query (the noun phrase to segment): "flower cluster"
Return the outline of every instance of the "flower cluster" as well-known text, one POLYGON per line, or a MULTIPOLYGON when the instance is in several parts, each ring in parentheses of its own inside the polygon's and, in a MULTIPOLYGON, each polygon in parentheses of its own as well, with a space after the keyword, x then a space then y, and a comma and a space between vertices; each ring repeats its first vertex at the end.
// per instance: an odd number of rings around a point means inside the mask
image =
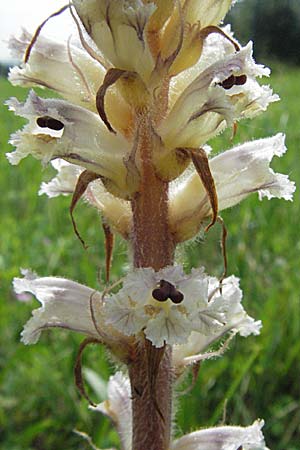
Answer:
MULTIPOLYGON (((289 180, 287 175, 275 173, 270 167, 270 162, 274 156, 282 156, 286 151, 283 134, 279 133, 273 137, 256 140, 235 147, 210 159, 210 167, 215 182, 220 211, 235 205, 251 194, 257 192, 260 200, 264 197, 271 198, 282 198, 290 201, 296 186, 289 180)), ((170 185, 169 204, 169 221, 172 232, 177 242, 188 240, 197 234, 202 224, 211 215, 211 206, 204 187, 197 173, 190 169, 170 185)), ((127 239, 132 232, 132 213, 129 202, 116 197, 107 192, 100 180, 96 180, 90 183, 84 194, 85 199, 100 212, 113 229, 127 239)), ((59 174, 48 183, 42 183, 39 194, 45 194, 51 198, 60 195, 68 195, 73 194, 79 177, 84 169, 58 158, 52 164, 59 174)))
MULTIPOLYGON (((74 165, 73 173, 79 175, 82 170, 87 169, 99 175, 99 180, 94 182, 93 193, 88 196, 114 229, 126 237, 131 233, 131 215, 129 201, 139 188, 141 164, 137 150, 141 123, 136 111, 141 100, 136 80, 131 79, 128 71, 135 69, 146 85, 140 95, 151 112, 151 132, 155 138, 153 149, 153 159, 158 176, 168 181, 176 179, 170 193, 169 222, 178 243, 197 235, 202 222, 212 214, 205 186, 195 169, 191 168, 179 178, 190 163, 190 157, 181 149, 201 147, 212 137, 224 130, 226 126, 246 117, 252 117, 265 110, 270 103, 278 100, 269 87, 259 85, 255 78, 269 75, 269 70, 253 62, 251 43, 237 51, 237 44, 230 36, 230 30, 225 29, 222 34, 210 32, 203 41, 201 56, 196 63, 174 75, 169 74, 165 110, 158 119, 158 88, 151 85, 157 77, 163 82, 161 67, 153 63, 145 74, 147 66, 142 64, 138 53, 135 62, 131 51, 126 62, 118 60, 120 69, 127 71, 127 78, 119 80, 105 89, 105 109, 101 119, 97 111, 97 89, 109 83, 105 79, 106 68, 79 47, 69 41, 64 45, 40 36, 32 50, 28 63, 11 69, 10 82, 24 86, 48 86, 69 101, 42 99, 32 91, 24 105, 13 98, 6 103, 15 113, 29 120, 28 125, 11 137, 11 142, 17 149, 6 156, 12 164, 18 164, 21 159, 30 154, 44 163, 61 159, 74 165), (126 93, 130 85, 139 99, 127 99, 126 93), (234 77, 244 76, 245 84, 234 83, 234 77), (111 213, 107 203, 113 203, 113 212, 111 213), (107 127, 108 122, 116 133, 112 133, 107 127), (125 218, 120 224, 119 217, 125 218)), ((281 156, 285 152, 284 137, 280 134, 276 136, 238 146, 210 160, 210 168, 216 187, 220 210, 235 204, 256 190, 262 196, 290 199, 295 187, 286 176, 275 174, 268 168, 273 155, 281 156)), ((10 45, 16 56, 21 57, 31 38, 25 31, 19 39, 11 38, 10 45)), ((137 23, 144 23, 144 36, 150 37, 150 31, 145 33, 145 24, 148 16, 154 20, 159 11, 145 5, 136 16, 137 23)), ((105 56, 112 54, 106 48, 107 38, 95 41, 105 47, 105 56)), ((124 14, 134 14, 135 8, 124 5, 124 14)), ((60 170, 71 172, 64 163, 59 163, 60 170)), ((77 2, 79 15, 86 2, 77 2)), ((67 192, 74 190, 76 183, 75 177, 67 192)), ((107 37, 105 20, 100 31, 107 37)), ((128 32, 131 36, 136 28, 128 26, 128 32)), ((225 12, 222 6, 218 22, 225 12)), ((114 8, 110 7, 108 12, 114 16, 114 8)), ((182 57, 180 51, 173 64, 182 57)), ((149 50, 143 52, 149 60, 149 50)), ((147 38, 142 42, 147 46, 147 38)), ((60 177, 65 182, 65 175, 60 177)), ((125 54, 119 50, 117 54, 125 54)))
MULTIPOLYGON (((63 98, 48 99, 40 97, 32 90, 24 104, 13 98, 7 101, 8 108, 29 122, 10 137, 16 151, 6 154, 10 163, 16 165, 29 154, 44 164, 51 162, 58 173, 54 179, 41 185, 40 192, 52 197, 69 194, 78 199, 78 192, 99 211, 107 225, 134 246, 138 227, 138 199, 143 191, 142 207, 147 211, 144 200, 155 192, 158 210, 163 205, 165 217, 156 216, 157 224, 162 220, 172 245, 171 255, 177 244, 193 238, 208 219, 214 223, 220 210, 233 206, 255 191, 262 197, 291 200, 295 187, 286 175, 276 173, 269 167, 273 156, 282 156, 286 150, 282 134, 238 145, 211 158, 207 142, 228 127, 235 129, 238 121, 258 115, 279 99, 269 86, 257 83, 259 78, 269 76, 269 69, 254 62, 251 41, 243 47, 236 41, 229 26, 219 27, 234 0, 74 0, 62 9, 70 12, 78 32, 78 39, 71 38, 61 43, 36 33, 33 37, 25 31, 18 37, 11 38, 9 44, 15 57, 20 58, 25 54, 24 62, 10 71, 9 78, 12 84, 27 87, 48 87, 63 98), (82 183, 82 174, 88 174, 86 183, 82 183)), ((25 344, 36 343, 43 329, 54 327, 67 328, 93 337, 106 345, 125 364, 141 342, 149 341, 156 352, 172 345, 174 373, 180 375, 186 366, 222 353, 225 345, 213 353, 210 347, 225 336, 259 334, 262 323, 248 316, 241 304, 242 296, 237 277, 231 276, 220 281, 207 275, 202 267, 186 274, 181 265, 173 265, 169 262, 155 264, 138 263, 122 280, 122 287, 115 293, 108 289, 102 293, 64 278, 40 277, 29 271, 23 271, 24 278, 15 278, 14 283, 15 293, 31 292, 42 304, 23 328, 22 339, 25 344)), ((262 421, 246 428, 223 427, 195 432, 173 441, 169 448, 173 450, 214 449, 266 449, 261 431, 262 421)), ((133 416, 129 382, 119 372, 109 381, 109 400, 96 408, 110 416, 117 426, 124 449, 131 449, 132 436, 128 434, 128 426, 133 416)))

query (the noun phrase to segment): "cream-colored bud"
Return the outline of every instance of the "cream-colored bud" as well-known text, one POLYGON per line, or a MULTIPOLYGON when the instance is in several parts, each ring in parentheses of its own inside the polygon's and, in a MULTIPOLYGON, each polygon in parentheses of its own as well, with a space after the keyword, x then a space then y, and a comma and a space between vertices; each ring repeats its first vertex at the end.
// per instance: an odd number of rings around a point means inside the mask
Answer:
POLYGON ((150 16, 155 11, 156 7, 154 3, 145 3, 141 0, 74 0, 73 3, 77 13, 87 32, 95 43, 99 50, 112 66, 121 69, 138 72, 144 80, 148 79, 154 67, 154 62, 147 42, 145 30, 150 16))

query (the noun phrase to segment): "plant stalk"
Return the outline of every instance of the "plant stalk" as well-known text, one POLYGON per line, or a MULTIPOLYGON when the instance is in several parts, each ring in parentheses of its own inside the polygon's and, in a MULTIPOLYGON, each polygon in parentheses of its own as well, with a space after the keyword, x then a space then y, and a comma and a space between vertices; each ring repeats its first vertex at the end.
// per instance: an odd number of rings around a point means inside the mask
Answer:
MULTIPOLYGON (((172 362, 171 347, 167 346, 160 348, 155 348, 148 339, 142 338, 137 345, 133 360, 129 367, 129 373, 132 395, 132 418, 133 422, 132 439, 132 450, 168 450, 170 443, 172 400, 172 362)), ((145 114, 140 118, 139 129, 138 150, 141 163, 140 171, 141 177, 140 189, 133 200, 132 205, 134 229, 132 239, 134 266, 138 268, 145 267, 151 267, 156 271, 168 265, 172 265, 174 260, 174 253, 175 245, 169 229, 168 218, 168 183, 157 177, 152 161, 153 148, 156 144, 156 138, 151 125, 151 119, 145 114)))

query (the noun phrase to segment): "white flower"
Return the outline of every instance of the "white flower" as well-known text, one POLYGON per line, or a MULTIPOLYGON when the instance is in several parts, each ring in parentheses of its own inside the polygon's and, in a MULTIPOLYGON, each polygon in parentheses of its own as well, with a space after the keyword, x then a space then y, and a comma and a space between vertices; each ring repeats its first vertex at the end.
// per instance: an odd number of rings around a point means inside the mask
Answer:
MULTIPOLYGON (((270 199, 274 197, 292 200, 292 196, 295 189, 295 184, 289 180, 288 176, 274 172, 269 166, 273 156, 282 156, 286 150, 283 134, 278 134, 273 137, 257 140, 240 145, 217 156, 210 159, 210 167, 217 191, 220 211, 235 205, 254 192, 258 192, 260 200, 264 197, 270 199)), ((171 191, 169 211, 171 227, 178 241, 182 241, 193 237, 198 231, 203 220, 211 214, 211 207, 205 190, 197 173, 193 172, 173 183, 171 191)))
MULTIPOLYGON (((269 75, 269 70, 254 63, 252 56, 252 42, 234 54, 234 48, 231 44, 231 51, 222 58, 218 59, 200 71, 195 79, 191 80, 192 76, 188 77, 191 81, 178 98, 168 115, 159 128, 159 133, 165 144, 166 149, 171 149, 175 142, 177 147, 199 147, 204 145, 207 141, 225 128, 225 121, 229 126, 234 121, 244 117, 249 117, 266 110, 268 104, 279 99, 277 95, 273 95, 269 88, 260 86, 256 80, 256 76, 269 75), (235 84, 234 78, 243 76, 243 84, 235 84), (225 87, 224 83, 233 77, 232 88, 225 87)), ((172 88, 177 89, 184 87, 176 83, 176 77, 172 88)))
POLYGON ((190 275, 185 274, 181 266, 165 267, 157 272, 150 268, 136 269, 125 278, 122 289, 116 294, 106 299, 104 309, 106 323, 112 326, 125 335, 137 335, 142 330, 155 347, 161 347, 166 343, 171 345, 186 343, 193 330, 206 337, 207 342, 218 339, 225 333, 231 330, 239 331, 243 336, 252 333, 258 334, 259 327, 246 313, 240 304, 242 296, 236 277, 229 277, 222 283, 222 292, 218 289, 219 285, 217 279, 209 277, 204 273, 203 269, 193 269, 190 275), (243 325, 247 323, 247 332, 243 325))
POLYGON ((66 328, 98 338, 106 343, 119 340, 129 340, 124 336, 136 336, 143 330, 146 336, 157 348, 167 343, 171 345, 187 343, 191 333, 196 331, 200 335, 206 337, 206 346, 232 329, 244 336, 259 333, 259 324, 248 316, 240 304, 242 296, 236 277, 229 277, 222 283, 222 293, 217 279, 207 276, 202 269, 193 269, 189 275, 185 275, 181 266, 165 267, 157 272, 150 268, 136 269, 124 279, 123 286, 116 295, 106 296, 104 302, 100 293, 88 287, 72 281, 57 277, 40 277, 29 271, 23 271, 24 278, 14 278, 14 287, 16 294, 30 292, 42 303, 42 307, 33 312, 33 317, 27 322, 22 333, 22 342, 29 344, 37 342, 43 329, 55 327, 66 328))
MULTIPOLYGON (((65 99, 76 105, 81 106, 93 112, 97 113, 96 102, 96 95, 99 88, 104 79, 105 73, 105 68, 89 54, 80 45, 69 42, 58 42, 46 36, 40 35, 32 49, 29 61, 18 66, 11 68, 9 74, 9 80, 12 84, 27 87, 39 86, 49 88, 59 94, 65 99)), ((113 126, 117 129, 121 122, 124 123, 124 118, 131 114, 129 109, 123 98, 117 95, 113 86, 106 95, 109 100, 107 107, 109 111, 112 106, 114 110, 113 126)), ((22 60, 32 37, 29 33, 24 30, 19 37, 14 37, 10 38, 8 45, 14 58, 22 60)))
POLYGON ((98 115, 79 106, 75 106, 62 100, 40 98, 32 90, 25 104, 19 103, 14 97, 7 102, 9 108, 19 115, 28 119, 29 123, 25 126, 23 130, 18 132, 11 137, 10 143, 16 146, 16 151, 6 154, 11 164, 18 164, 20 160, 30 154, 45 163, 57 158, 61 158, 90 170, 112 181, 118 189, 126 195, 127 177, 127 170, 123 159, 131 152, 127 142, 120 134, 116 136, 109 132, 98 115))
POLYGON ((101 293, 79 283, 59 277, 39 277, 34 273, 28 270, 22 270, 23 278, 14 278, 14 289, 17 294, 25 292, 30 292, 41 302, 42 306, 38 309, 34 310, 32 318, 27 322, 22 332, 22 341, 26 344, 35 344, 39 339, 41 332, 46 329, 56 327, 68 329, 100 339, 109 340, 116 340, 118 337, 116 333, 104 324, 101 309, 101 293), (94 315, 94 320, 92 317, 92 308, 94 315))

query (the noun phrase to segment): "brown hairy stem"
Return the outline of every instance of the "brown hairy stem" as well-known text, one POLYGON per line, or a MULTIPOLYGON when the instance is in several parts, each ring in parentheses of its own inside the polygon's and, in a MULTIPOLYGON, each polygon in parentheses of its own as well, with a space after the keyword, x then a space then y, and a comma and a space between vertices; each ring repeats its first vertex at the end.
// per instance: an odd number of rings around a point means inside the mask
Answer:
POLYGON ((141 161, 142 166, 140 169, 141 180, 139 190, 132 201, 133 221, 134 230, 132 239, 134 263, 134 267, 151 267, 156 271, 168 265, 173 264, 175 246, 173 237, 171 234, 168 219, 168 183, 157 177, 152 160, 152 156, 153 148, 159 145, 159 138, 154 133, 150 119, 146 114, 139 118, 137 152, 141 161))
POLYGON ((164 352, 164 355, 160 363, 156 378, 155 401, 149 384, 148 371, 148 361, 145 343, 141 343, 136 354, 136 360, 129 367, 129 375, 131 383, 132 401, 132 411, 133 433, 132 450, 169 450, 170 442, 171 416, 172 383, 171 364, 171 350, 169 346, 164 352))
MULTIPOLYGON (((139 268, 144 267, 151 267, 156 271, 168 265, 173 264, 175 243, 169 229, 168 216, 168 184, 157 177, 152 160, 153 149, 159 144, 159 139, 153 131, 150 115, 146 111, 137 116, 137 150, 141 164, 140 170, 141 178, 140 189, 132 201, 133 221, 134 227, 132 239, 134 266, 139 268)), ((132 450, 168 450, 170 443, 171 415, 172 384, 171 355, 171 348, 167 346, 160 348, 155 348, 147 339, 142 339, 137 346, 134 358, 129 366, 129 372, 132 395, 132 415, 133 423, 132 450)))

